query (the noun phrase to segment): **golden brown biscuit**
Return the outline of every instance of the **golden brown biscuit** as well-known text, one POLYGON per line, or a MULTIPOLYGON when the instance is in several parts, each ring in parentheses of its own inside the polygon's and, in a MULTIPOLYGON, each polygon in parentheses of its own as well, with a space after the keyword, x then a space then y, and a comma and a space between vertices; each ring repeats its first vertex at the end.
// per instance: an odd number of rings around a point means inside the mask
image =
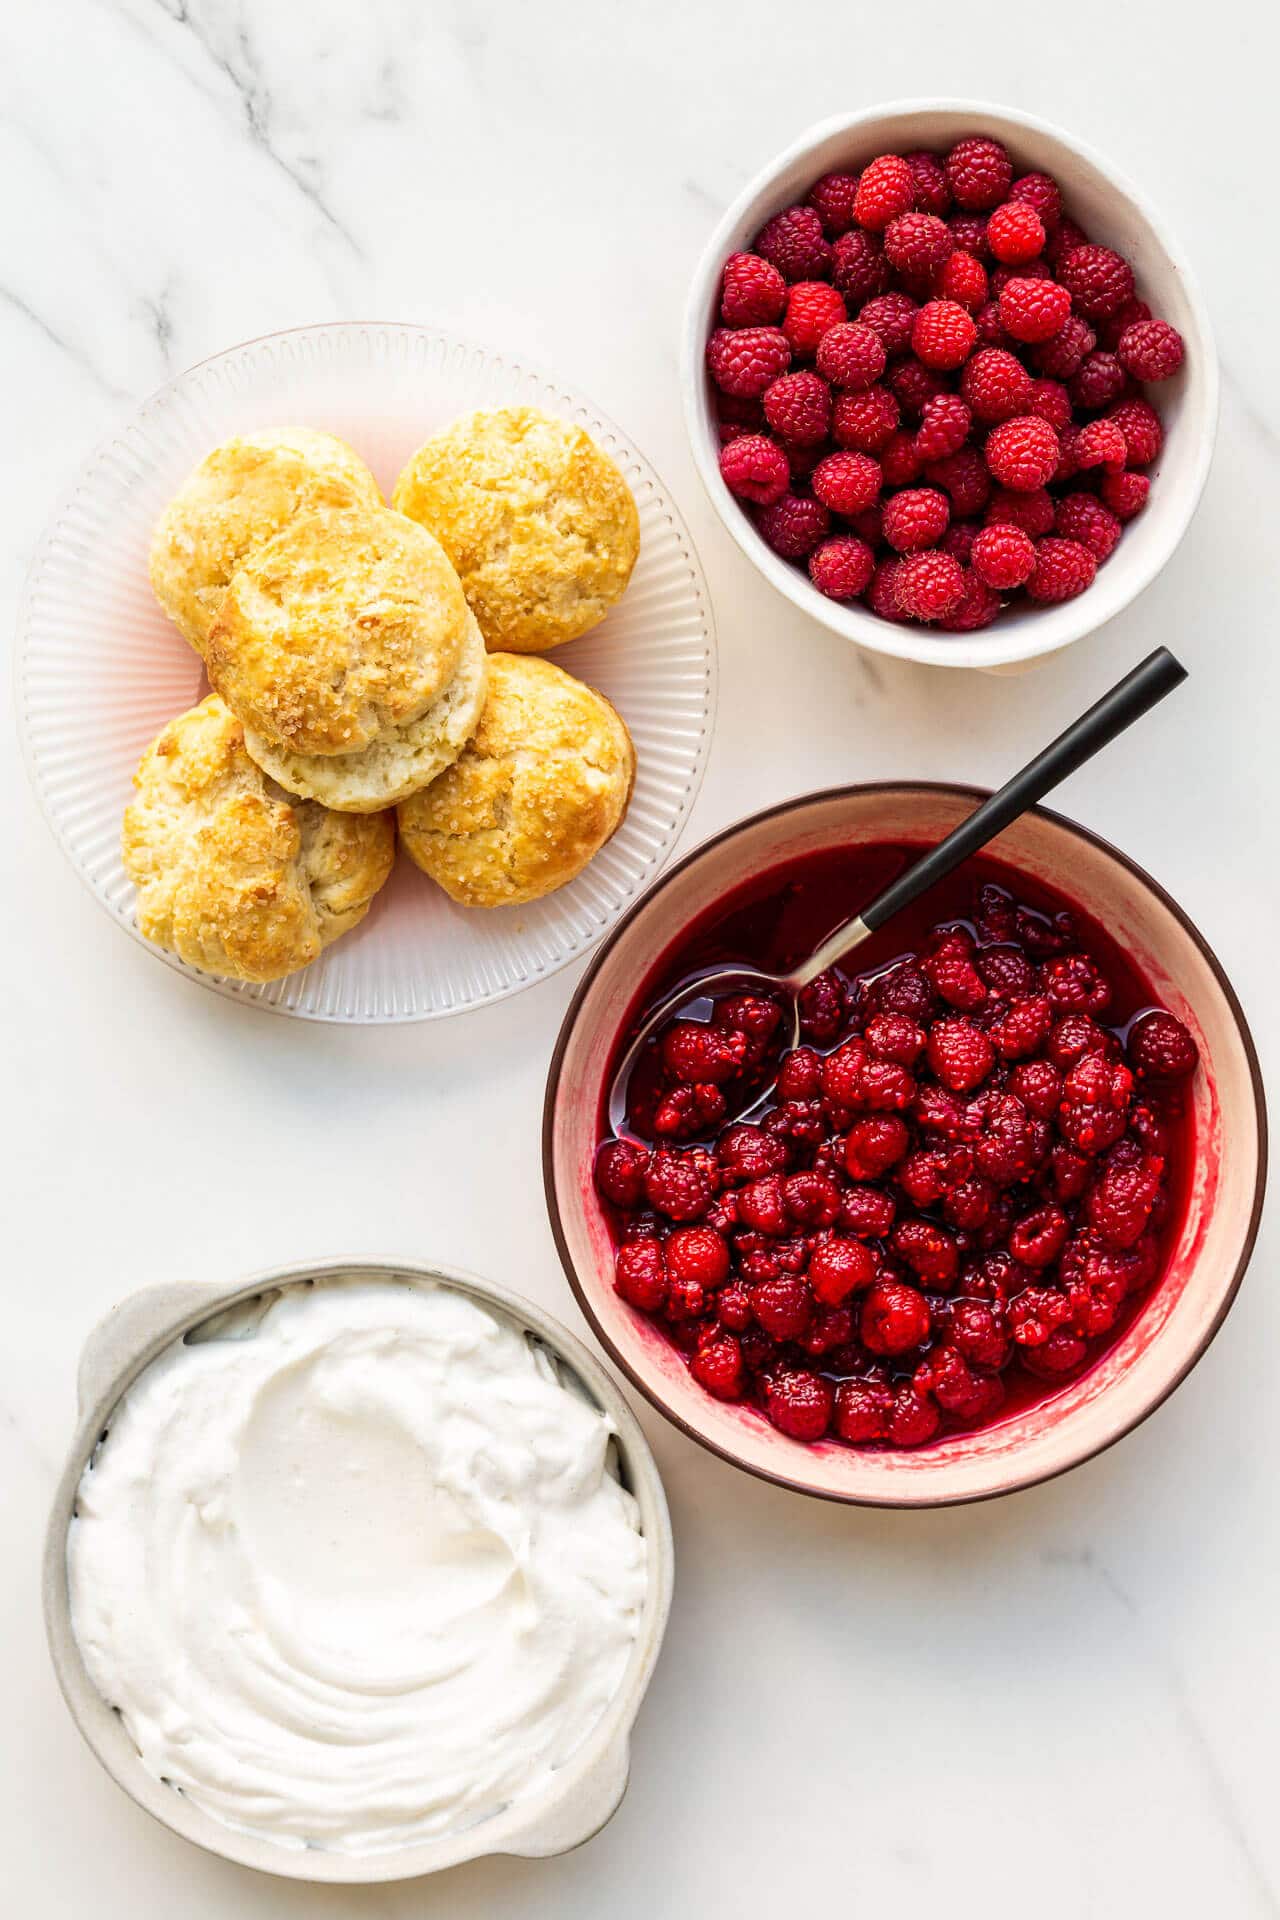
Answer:
POLYGON ((438 543, 424 529, 389 509, 322 510, 298 516, 267 544, 254 550, 232 576, 207 643, 205 658, 211 682, 246 728, 293 753, 350 755, 391 739, 432 705, 457 672, 467 629, 467 606, 456 573, 438 543))
POLYGON ((527 407, 467 415, 419 448, 400 475, 392 498, 395 508, 431 530, 450 556, 491 650, 542 652, 580 635, 601 620, 627 587, 640 548, 637 505, 618 467, 581 428, 527 407))
POLYGON ((547 661, 534 657, 495 653, 489 657, 489 693, 474 740, 452 767, 397 809, 403 843, 416 863, 462 905, 488 907, 533 901, 574 879, 613 834, 625 815, 634 781, 635 753, 625 724, 606 698, 547 661))
POLYGON ((296 513, 317 508, 378 507, 383 503, 374 477, 353 449, 335 436, 305 428, 268 429, 232 439, 210 452, 185 482, 157 522, 150 553, 150 579, 158 600, 191 645, 201 654, 232 573, 252 549, 273 537, 296 513))
POLYGON ((392 815, 343 815, 308 801, 293 801, 264 776, 245 751, 241 725, 215 694, 171 722, 144 753, 134 781, 138 796, 124 812, 123 862, 138 891, 138 924, 144 936, 194 966, 216 974, 257 982, 272 981, 307 965, 330 943, 359 922, 390 873, 395 852, 392 815))

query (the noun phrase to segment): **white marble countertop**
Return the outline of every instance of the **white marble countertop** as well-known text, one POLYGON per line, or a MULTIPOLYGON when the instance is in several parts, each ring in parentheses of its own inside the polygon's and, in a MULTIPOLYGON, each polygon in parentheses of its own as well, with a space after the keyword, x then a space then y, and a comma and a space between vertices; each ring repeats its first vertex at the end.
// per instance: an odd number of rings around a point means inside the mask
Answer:
MULTIPOLYGON (((85 452, 147 391, 210 351, 274 328, 341 316, 433 321, 557 369, 630 428, 691 521, 716 602, 723 683, 717 736, 686 846, 753 807, 821 783, 902 775, 993 781, 1158 640, 1176 645, 1195 686, 1066 790, 1062 804, 1154 871, 1200 922, 1238 984, 1267 1064, 1276 1044, 1277 505, 1275 13, 1235 0, 1212 9, 921 1, 907 15, 816 0, 790 13, 762 0, 504 6, 500 0, 66 0, 0 20, 0 341, 7 379, 0 588, 11 610, 40 523, 85 452), (931 92, 1009 100, 1074 128, 1147 186, 1200 268, 1218 329, 1226 382, 1218 455, 1199 517, 1163 577, 1123 618, 1040 671, 1011 681, 933 673, 853 651, 773 597, 714 521, 695 480, 676 401, 676 328, 686 281, 713 217, 756 167, 810 121, 857 104, 931 92)), ((197 990, 119 934, 55 852, 9 739, 3 758, 5 943, 7 1333, 0 1360, 3 1907, 26 1920, 342 1916, 655 1916, 890 1912, 904 1920, 1212 1914, 1250 1920, 1280 1912, 1280 1829, 1274 1820, 1280 1320, 1268 1230, 1227 1328, 1189 1382, 1135 1436, 1063 1480, 1003 1503, 935 1514, 873 1514, 808 1503, 737 1475, 641 1408, 669 1488, 680 1559, 671 1634, 636 1736, 631 1792, 611 1827, 578 1854, 545 1863, 486 1861, 423 1884, 378 1892, 308 1890, 219 1864, 154 1826, 102 1775, 63 1711, 44 1652, 36 1579, 43 1517, 72 1417, 76 1349, 93 1320, 132 1287, 350 1252, 437 1256, 507 1281, 577 1322, 544 1219, 537 1139, 543 1073, 574 970, 492 1010, 439 1026, 362 1032, 277 1020, 197 990)))

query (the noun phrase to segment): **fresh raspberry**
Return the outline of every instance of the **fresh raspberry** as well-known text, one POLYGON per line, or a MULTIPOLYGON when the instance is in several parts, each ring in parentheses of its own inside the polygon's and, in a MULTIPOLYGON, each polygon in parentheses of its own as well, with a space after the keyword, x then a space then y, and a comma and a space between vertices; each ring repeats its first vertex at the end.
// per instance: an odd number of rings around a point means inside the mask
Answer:
POLYGON ((746 434, 737 438, 721 450, 720 471, 729 489, 735 496, 765 506, 780 498, 789 485, 790 471, 786 455, 776 443, 763 435, 746 434))
POLYGON ((620 1208, 633 1209, 641 1205, 644 1197, 644 1177, 650 1157, 647 1151, 630 1142, 612 1140, 604 1143, 597 1154, 594 1171, 595 1182, 602 1196, 620 1208))
POLYGON ((1126 302, 1113 314, 1099 321, 1097 330, 1102 347, 1114 353, 1118 348, 1119 342, 1128 327, 1154 318, 1147 302, 1135 298, 1126 302))
POLYGON ((1081 471, 1094 466, 1101 466, 1111 472, 1122 471, 1126 463, 1127 447, 1126 437, 1120 426, 1112 419, 1098 419, 1087 424, 1073 435, 1070 443, 1071 463, 1074 470, 1081 471))
POLYGON ((915 150, 903 156, 912 173, 915 189, 915 204, 917 209, 932 215, 946 215, 951 203, 951 195, 942 163, 934 153, 924 150, 915 150))
POLYGON ((988 299, 988 281, 985 268, 975 256, 957 247, 951 253, 939 272, 936 283, 936 291, 939 297, 959 304, 969 311, 976 313, 988 299))
POLYGON ((813 471, 823 456, 826 441, 822 441, 804 446, 791 442, 783 444, 788 460, 790 473, 798 491, 804 491, 804 483, 809 481, 813 471))
POLYGON ((812 481, 814 494, 824 505, 845 516, 850 516, 872 505, 879 496, 882 477, 880 464, 868 455, 855 451, 841 451, 825 456, 814 470, 812 481))
POLYGON ((724 393, 743 398, 758 398, 772 382, 784 372, 790 363, 791 351, 785 335, 778 329, 760 326, 735 329, 718 329, 712 333, 707 345, 707 362, 713 381, 724 393))
POLYGON ((1035 343, 1047 341, 1057 334, 1070 314, 1071 297, 1065 288, 1050 280, 1036 279, 1024 276, 1011 279, 1000 292, 998 302, 1000 324, 1011 337, 1023 343, 1035 343))
POLYGON ((658 1311, 665 1303, 667 1292, 667 1279, 663 1249, 656 1240, 644 1240, 625 1245, 619 1249, 616 1259, 614 1285, 616 1290, 630 1305, 645 1311, 658 1311))
POLYGON ((1076 374, 1096 345, 1096 333, 1080 315, 1069 314, 1058 331, 1049 339, 1036 347, 1033 357, 1039 371, 1045 375, 1065 381, 1069 380, 1076 374))
POLYGON ((944 164, 946 178, 957 205, 966 211, 985 211, 999 205, 1007 196, 1014 175, 1007 150, 998 141, 984 136, 969 136, 958 141, 948 153, 944 164))
POLYGON ((956 1017, 937 1020, 930 1033, 928 1047, 929 1063, 938 1079, 951 1091, 961 1093, 970 1091, 988 1077, 995 1063, 995 1052, 985 1033, 968 1018, 956 1017))
POLYGON ((1089 319, 1104 318, 1114 313, 1134 296, 1133 269, 1117 252, 1102 246, 1085 244, 1076 247, 1062 255, 1058 264, 1059 280, 1069 293, 1078 312, 1089 319))
POLYGON ((847 318, 844 302, 838 291, 826 281, 802 281, 789 288, 785 313, 781 325, 794 355, 804 357, 814 354, 824 334, 847 318))
POLYGON ((865 303, 857 314, 860 323, 872 329, 881 340, 887 354, 906 352, 911 344, 913 326, 919 305, 905 293, 893 290, 865 303))
POLYGON ((1035 259, 1043 249, 1046 239, 1046 231, 1037 211, 1025 202, 1011 199, 993 210, 988 219, 987 232, 990 249, 997 260, 1007 265, 1021 265, 1035 259))
POLYGON ((778 1430, 795 1439, 812 1442, 822 1438, 830 1426, 834 1402, 833 1389, 826 1380, 808 1370, 795 1369, 774 1374, 765 1383, 765 1410, 769 1419, 778 1430))
POLYGON ((973 521, 962 521, 950 525, 940 544, 942 550, 958 561, 963 568, 971 564, 973 548, 980 528, 973 521))
POLYGON ((949 391, 945 375, 927 367, 912 354, 895 363, 889 371, 886 384, 897 400, 904 414, 918 420, 929 400, 949 391))
POLYGON ((653 1156, 645 1175, 645 1190, 650 1205, 658 1212, 681 1223, 700 1219, 709 1208, 713 1195, 703 1155, 661 1147, 653 1156))
POLYGON ((867 587, 874 569, 874 556, 871 548, 858 538, 839 535, 822 543, 809 557, 809 571, 812 582, 824 595, 838 601, 854 600, 867 587))
POLYGON ((817 211, 810 207, 792 206, 771 218, 756 237, 754 251, 775 266, 788 283, 830 278, 832 269, 832 249, 823 232, 822 221, 817 211))
POLYGON ((946 261, 954 249, 953 237, 945 221, 931 213, 914 211, 902 214, 890 222, 884 234, 884 251, 891 265, 901 273, 923 280, 929 279, 946 261))
POLYGON ((1077 248, 1088 244, 1088 237, 1082 228, 1072 219, 1064 214, 1053 233, 1048 251, 1050 262, 1055 268, 1067 254, 1077 248))
POLYGON ((975 446, 967 446, 942 460, 929 463, 926 477, 932 485, 942 487, 950 497, 953 516, 958 518, 974 516, 983 510, 991 496, 991 480, 981 455, 975 446))
MULTIPOLYGON (((923 465, 914 434, 905 430, 891 435, 879 456, 885 485, 892 488, 908 487, 918 478, 923 465)), ((881 517, 881 537, 883 540, 883 511, 881 517)))
POLYGON ((853 1293, 871 1286, 879 1265, 878 1256, 858 1239, 832 1234, 821 1238, 814 1243, 806 1273, 808 1284, 815 1298, 824 1305, 839 1306, 853 1293))
POLYGON ((880 337, 870 328, 859 322, 842 321, 830 327, 818 344, 816 362, 819 373, 838 388, 849 391, 863 391, 869 389, 879 380, 885 369, 886 353, 880 337))
POLYGON ((1053 531, 1055 509, 1053 499, 1044 488, 1039 488, 1022 494, 1001 489, 994 494, 986 510, 985 518, 987 525, 1006 524, 1017 526, 1035 538, 1039 538, 1053 531))
POLYGON ((991 256, 987 236, 987 223, 985 217, 977 214, 953 214, 948 221, 955 247, 970 254, 981 262, 985 262, 991 256))
POLYGON ((1120 521, 1093 494, 1076 492, 1065 496, 1056 503, 1054 529, 1057 535, 1085 546, 1099 564, 1108 558, 1121 536, 1122 528, 1120 521))
POLYGON ((883 448, 899 424, 900 410, 897 402, 884 386, 875 386, 864 393, 840 392, 835 397, 832 419, 832 434, 839 446, 873 454, 883 448))
POLYGON ((883 511, 880 505, 876 504, 849 517, 849 530, 873 549, 873 553, 883 545, 883 511))
POLYGON ((904 615, 897 596, 897 579, 903 563, 895 558, 878 563, 866 595, 866 605, 878 617, 891 622, 900 622, 904 615))
POLYGON ((931 1316, 927 1301, 917 1288, 900 1282, 887 1281, 874 1284, 863 1301, 860 1319, 860 1338, 869 1352, 887 1357, 905 1353, 923 1345, 928 1339, 931 1327, 931 1316))
POLYGON ((1106 474, 1101 482, 1100 497, 1105 507, 1123 523, 1133 518, 1145 507, 1150 489, 1150 481, 1147 476, 1129 472, 1118 474, 1106 474))
POLYGON ((752 253, 740 252, 729 256, 723 271, 720 316, 728 327, 770 326, 780 318, 786 301, 786 284, 776 267, 752 253))
POLYGON ((737 1340, 729 1333, 719 1332, 700 1345, 690 1361, 690 1371, 694 1379, 716 1398, 729 1401, 740 1399, 746 1385, 741 1350, 737 1340))
POLYGON ((1128 1057, 1139 1078, 1182 1079, 1191 1074, 1198 1064, 1199 1054, 1196 1042, 1184 1024, 1162 1009, 1143 1014, 1130 1031, 1127 1044, 1128 1057))
POLYGON ((902 1119, 892 1114, 875 1114, 856 1119, 846 1138, 845 1156, 847 1172, 856 1180, 873 1180, 901 1160, 909 1145, 908 1129, 902 1119))
POLYGON ((669 1074, 678 1081, 720 1084, 734 1077, 742 1068, 746 1054, 746 1042, 742 1035, 725 1031, 699 1021, 680 1020, 673 1023, 664 1034, 661 1048, 663 1064, 669 1074))
POLYGON ((1031 206, 1039 216, 1046 234, 1053 234, 1059 225, 1061 214, 1061 195, 1057 184, 1050 175, 1042 172, 1031 172, 1014 180, 1009 193, 1010 201, 1031 206))
POLYGON ((826 382, 815 372, 800 371, 782 375, 765 390, 763 401, 766 419, 770 427, 785 440, 797 446, 816 446, 828 437, 831 417, 831 391, 826 382))
POLYGON ((1112 410, 1108 418, 1120 427, 1125 439, 1128 465, 1132 467, 1145 467, 1154 462, 1163 447, 1163 431, 1159 418, 1150 404, 1140 398, 1122 402, 1112 410))
POLYGON ((1043 259, 1033 258, 1018 265, 1000 264, 990 274, 990 286, 992 297, 998 300, 1007 285, 1014 279, 1028 279, 1038 281, 1052 281, 1051 270, 1043 259))
POLYGON ((782 557, 794 560, 804 558, 829 533, 829 512, 819 499, 789 492, 757 511, 756 524, 767 544, 782 557))
POLYGON ((988 435, 984 451, 987 465, 994 479, 1005 488, 1020 492, 1030 492, 1046 485, 1056 472, 1059 456, 1059 437, 1046 422, 1033 415, 1021 415, 999 424, 988 435))
POLYGON ((974 314, 979 341, 985 346, 1008 347, 1012 338, 1001 325, 998 301, 990 297, 974 314))
POLYGON ((814 185, 807 196, 807 204, 818 213, 827 237, 833 240, 846 232, 853 224, 855 199, 858 183, 857 176, 851 173, 833 172, 822 176, 814 185))
POLYGON ((912 323, 911 345, 918 358, 930 369, 945 371, 959 367, 968 357, 977 341, 977 331, 971 315, 955 301, 933 300, 922 307, 912 323))
POLYGON ((894 594, 902 614, 921 621, 941 620, 955 612, 964 596, 965 578, 962 568, 950 555, 935 551, 915 553, 898 563, 893 584, 894 594))
POLYGON ((960 393, 976 420, 989 424, 995 424, 1030 410, 1033 383, 1029 374, 1015 355, 1003 349, 983 347, 965 365, 961 380, 960 393))
POLYGON ((839 236, 833 249, 832 279, 835 285, 852 309, 884 292, 888 285, 889 269, 879 240, 874 236, 856 229, 839 236))
POLYGON ((935 395, 926 402, 921 412, 921 421, 915 437, 916 451, 922 460, 929 461, 943 459, 958 451, 967 440, 971 424, 971 410, 957 394, 935 395))
POLYGON ((1049 536, 1038 543, 1035 569, 1026 586, 1029 597, 1039 602, 1054 603, 1068 600, 1085 591, 1092 584, 1098 563, 1088 548, 1074 540, 1049 536))
POLYGON ((1066 388, 1061 382, 1050 379, 1039 379, 1032 382, 1032 390, 1029 405, 1025 410, 1047 421, 1060 436, 1072 425, 1073 413, 1070 396, 1066 388))
POLYGON ((1115 354, 1102 350, 1096 350, 1087 354, 1070 380, 1070 397, 1075 406, 1086 412, 1098 412, 1119 399, 1126 385, 1125 370, 1115 354))
POLYGON ((913 553, 935 546, 945 532, 950 515, 947 497, 937 489, 915 488, 900 491, 887 502, 884 511, 884 538, 899 553, 913 553))
POLYGON ((1035 546, 1030 537, 1015 526, 996 524, 983 529, 974 542, 972 553, 972 565, 979 576, 989 587, 1008 592, 1025 584, 1034 569, 1036 558, 1035 546))
POLYGON ((669 1236, 664 1249, 668 1273, 672 1279, 697 1282, 710 1291, 718 1287, 728 1278, 730 1262, 728 1245, 720 1234, 709 1227, 697 1226, 678 1229, 669 1236))
POLYGON ((911 168, 905 160, 895 154, 874 158, 864 170, 860 178, 854 205, 855 218, 862 228, 871 232, 883 232, 896 217, 911 211, 915 200, 915 183, 911 168))

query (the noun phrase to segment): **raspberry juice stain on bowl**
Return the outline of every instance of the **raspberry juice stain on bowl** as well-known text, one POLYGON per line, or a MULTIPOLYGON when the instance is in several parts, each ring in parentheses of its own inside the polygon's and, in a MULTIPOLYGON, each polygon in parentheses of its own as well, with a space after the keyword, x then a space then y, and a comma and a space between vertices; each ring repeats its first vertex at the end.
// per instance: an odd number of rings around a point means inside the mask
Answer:
MULTIPOLYGON (((594 1180, 615 1240, 615 1289, 678 1346, 700 1386, 718 1398, 753 1404, 781 1431, 800 1440, 902 1448, 994 1423, 1076 1379, 1119 1337, 1153 1292, 1184 1211, 1195 1140, 1181 1084, 1198 1068, 1195 1044, 1114 939, 1078 905, 981 854, 858 949, 859 972, 823 974, 801 997, 801 1046, 782 1054, 777 1003, 746 993, 696 1004, 657 1035, 631 1077, 628 1137, 613 1139, 603 1112, 594 1180), (726 1088, 757 1101, 745 1117, 726 1125, 726 1088)), ((883 844, 817 855, 762 874, 707 910, 641 984, 616 1060, 650 1008, 683 979, 728 962, 786 970, 918 857, 919 845, 883 844)))

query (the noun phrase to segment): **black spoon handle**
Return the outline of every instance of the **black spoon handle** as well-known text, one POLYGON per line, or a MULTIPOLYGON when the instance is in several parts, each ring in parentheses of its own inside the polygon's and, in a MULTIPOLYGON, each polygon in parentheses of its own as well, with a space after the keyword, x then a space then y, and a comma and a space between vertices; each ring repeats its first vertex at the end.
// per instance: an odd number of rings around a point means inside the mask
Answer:
POLYGON ((1160 701, 1187 677, 1187 671, 1166 647, 1154 651, 1095 704, 862 911, 861 918, 868 931, 876 930, 1003 830, 1160 701))

